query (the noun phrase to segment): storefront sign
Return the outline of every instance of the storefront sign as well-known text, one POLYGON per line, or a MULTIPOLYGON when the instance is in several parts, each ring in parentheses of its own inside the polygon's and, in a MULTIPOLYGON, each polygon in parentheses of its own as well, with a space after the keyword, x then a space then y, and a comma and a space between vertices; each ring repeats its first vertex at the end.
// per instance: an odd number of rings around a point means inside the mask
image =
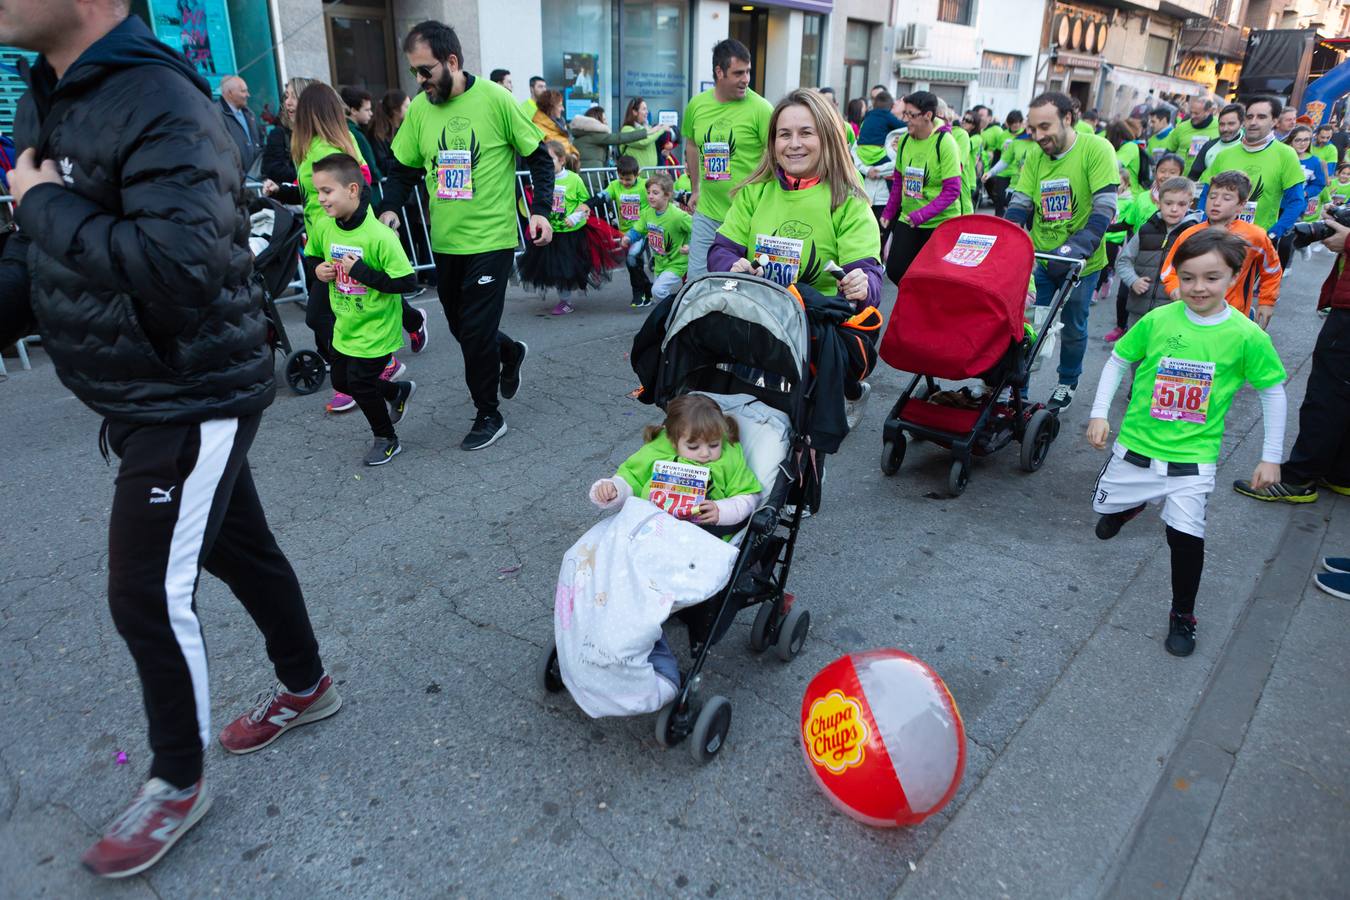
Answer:
POLYGON ((223 78, 234 73, 236 65, 228 11, 225 0, 149 0, 154 33, 162 41, 170 46, 180 50, 197 71, 209 81, 213 89, 218 89, 223 78))
POLYGON ((657 116, 657 124, 678 127, 679 121, 678 111, 674 110, 659 110, 657 116))

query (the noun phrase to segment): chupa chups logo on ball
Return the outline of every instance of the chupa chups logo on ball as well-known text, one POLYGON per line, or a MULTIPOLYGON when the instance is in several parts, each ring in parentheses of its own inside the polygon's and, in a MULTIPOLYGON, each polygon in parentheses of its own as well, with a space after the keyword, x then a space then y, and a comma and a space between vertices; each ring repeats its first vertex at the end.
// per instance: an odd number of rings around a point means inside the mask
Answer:
POLYGON ((806 747, 813 760, 836 774, 841 774, 847 769, 862 764, 869 732, 858 701, 836 689, 813 702, 803 727, 806 747))

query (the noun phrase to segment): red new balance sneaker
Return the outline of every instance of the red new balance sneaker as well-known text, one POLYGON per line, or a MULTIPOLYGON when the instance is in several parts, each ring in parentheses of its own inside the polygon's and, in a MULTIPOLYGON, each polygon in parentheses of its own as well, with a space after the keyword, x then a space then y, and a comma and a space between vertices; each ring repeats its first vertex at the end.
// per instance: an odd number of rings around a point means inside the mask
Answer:
POLYGON ((238 754, 253 752, 267 746, 291 728, 317 721, 335 714, 340 709, 342 701, 329 676, 324 675, 314 693, 306 698, 287 692, 281 684, 260 694, 253 709, 233 721, 220 733, 219 741, 227 751, 238 754))
POLYGON ((111 824, 103 837, 82 856, 82 864, 93 873, 106 878, 121 878, 135 875, 153 866, 209 809, 211 801, 201 780, 189 788, 180 790, 160 778, 151 778, 141 789, 127 809, 111 824))

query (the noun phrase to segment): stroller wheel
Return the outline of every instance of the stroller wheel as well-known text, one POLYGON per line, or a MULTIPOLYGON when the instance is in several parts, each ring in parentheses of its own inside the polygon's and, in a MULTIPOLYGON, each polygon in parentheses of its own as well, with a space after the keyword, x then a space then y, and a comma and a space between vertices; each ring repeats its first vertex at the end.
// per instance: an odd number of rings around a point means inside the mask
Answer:
POLYGON ((794 607, 787 615, 780 624, 775 644, 775 651, 779 659, 786 662, 792 660, 802 649, 810 627, 810 616, 808 611, 800 607, 794 607))
POLYGON ((670 731, 672 715, 678 702, 678 698, 663 706, 658 712, 655 724, 655 736, 658 743, 664 748, 668 748, 678 743, 678 739, 673 736, 670 731))
POLYGON ((1021 445, 1020 464, 1022 469, 1027 472, 1035 472, 1041 467, 1056 436, 1057 418, 1046 409, 1036 411, 1026 426, 1021 445))
POLYGON ((893 476, 899 469, 905 455, 907 444, 904 434, 897 434, 894 441, 886 441, 883 445, 880 468, 883 474, 887 476, 893 476))
POLYGON ((537 667, 537 678, 540 686, 546 693, 558 693, 563 690, 564 684, 561 677, 555 641, 550 640, 540 655, 537 667))
POLYGON ((969 480, 969 464, 958 459, 953 461, 949 475, 948 486, 950 494, 954 497, 959 497, 967 487, 969 480))
POLYGON ((321 356, 315 351, 304 349, 290 353, 285 362, 285 376, 287 384, 296 394, 307 395, 316 392, 323 384, 326 372, 326 366, 321 356))
POLYGON ((706 764, 714 758, 722 747, 729 729, 731 720, 731 705, 727 699, 719 695, 711 698, 703 707, 699 714, 690 737, 690 751, 695 762, 706 764))
POLYGON ((776 605, 773 599, 767 599, 761 603, 752 627, 749 644, 750 649, 755 653, 759 653, 768 649, 770 642, 769 636, 771 624, 774 618, 776 605))

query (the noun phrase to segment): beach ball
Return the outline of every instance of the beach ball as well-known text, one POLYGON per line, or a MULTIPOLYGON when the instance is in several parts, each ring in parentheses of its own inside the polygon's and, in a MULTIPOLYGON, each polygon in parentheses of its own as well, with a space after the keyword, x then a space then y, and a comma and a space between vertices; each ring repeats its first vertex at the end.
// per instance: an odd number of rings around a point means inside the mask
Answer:
POLYGON ((801 706, 801 743, 807 767, 826 796, 845 814, 871 826, 888 827, 917 824, 946 805, 956 793, 963 773, 966 755, 964 730, 958 707, 940 676, 922 660, 896 649, 881 649, 845 655, 823 668, 808 685, 801 706))

